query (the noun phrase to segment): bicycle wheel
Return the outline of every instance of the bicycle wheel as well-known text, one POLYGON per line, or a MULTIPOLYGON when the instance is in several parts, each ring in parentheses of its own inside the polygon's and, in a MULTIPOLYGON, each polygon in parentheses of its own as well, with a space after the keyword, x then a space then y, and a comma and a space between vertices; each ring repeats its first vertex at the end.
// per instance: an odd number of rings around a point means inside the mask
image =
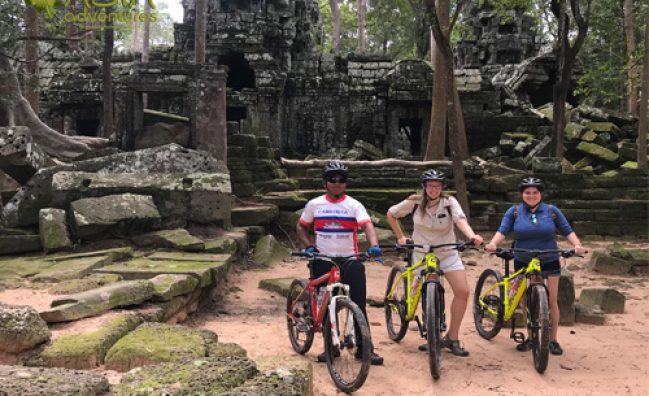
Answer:
POLYGON ((548 363, 550 335, 550 324, 548 302, 548 296, 546 288, 542 285, 537 284, 531 287, 531 303, 529 309, 531 332, 532 348, 532 352, 535 369, 540 373, 544 373, 548 363))
POLYGON ((332 379, 338 388, 345 392, 350 393, 360 388, 366 380, 370 367, 371 341, 368 323, 361 311, 355 303, 345 297, 336 301, 335 313, 336 317, 336 328, 339 336, 340 346, 334 346, 331 319, 329 316, 327 325, 323 327, 324 346, 328 369, 332 379))
POLYGON ((301 279, 295 279, 290 286, 287 301, 287 323, 289 338, 293 348, 297 353, 302 354, 308 352, 312 345, 314 338, 314 333, 310 291, 306 290, 307 282, 301 279))
POLYGON ((441 311, 440 306, 439 285, 434 282, 428 282, 425 286, 425 303, 423 309, 425 320, 429 367, 433 379, 439 379, 440 375, 441 341, 440 336, 440 317, 441 311))
POLYGON ((404 338, 408 328, 408 322, 406 319, 407 304, 406 300, 407 296, 407 282, 405 277, 398 281, 399 276, 405 271, 404 267, 393 267, 388 278, 385 297, 384 307, 387 332, 390 339, 397 342, 404 338), (394 286, 394 291, 390 297, 388 295, 394 286))
POLYGON ((495 286, 503 280, 498 271, 491 269, 486 269, 480 276, 477 282, 474 294, 473 312, 475 325, 477 330, 481 337, 488 340, 496 336, 499 332, 503 325, 504 305, 504 286, 495 286))

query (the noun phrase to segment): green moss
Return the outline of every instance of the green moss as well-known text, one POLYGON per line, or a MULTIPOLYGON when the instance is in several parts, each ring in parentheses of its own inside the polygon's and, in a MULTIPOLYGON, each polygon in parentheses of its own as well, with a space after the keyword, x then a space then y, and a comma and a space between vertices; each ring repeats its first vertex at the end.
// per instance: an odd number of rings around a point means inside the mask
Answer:
POLYGON ((72 279, 61 282, 55 285, 48 290, 51 294, 64 295, 82 292, 97 288, 110 283, 114 283, 120 281, 122 277, 116 274, 91 274, 90 276, 80 279, 72 279))
POLYGON ((20 258, 21 259, 0 260, 0 279, 32 276, 46 270, 54 264, 43 260, 28 259, 20 258))
MULTIPOLYGON (((62 336, 44 350, 41 354, 41 358, 46 362, 56 365, 62 361, 73 362, 83 365, 83 360, 90 358, 89 364, 92 365, 93 361, 97 364, 103 363, 104 357, 111 346, 130 331, 137 327, 141 323, 141 319, 135 315, 122 315, 112 318, 95 331, 76 334, 69 334, 62 336)), ((68 368, 91 368, 78 366, 73 363, 71 367, 70 364, 66 365, 68 368)))

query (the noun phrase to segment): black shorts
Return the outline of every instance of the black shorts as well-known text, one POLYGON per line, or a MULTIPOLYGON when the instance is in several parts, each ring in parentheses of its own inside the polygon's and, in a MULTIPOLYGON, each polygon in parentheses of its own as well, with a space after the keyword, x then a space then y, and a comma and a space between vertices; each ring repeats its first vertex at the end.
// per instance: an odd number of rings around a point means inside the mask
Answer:
MULTIPOLYGON (((561 266, 559 260, 549 262, 545 263, 541 263, 541 270, 543 275, 552 276, 560 276, 561 272, 561 266)), ((515 272, 523 268, 527 268, 528 263, 514 260, 514 270, 515 272)))

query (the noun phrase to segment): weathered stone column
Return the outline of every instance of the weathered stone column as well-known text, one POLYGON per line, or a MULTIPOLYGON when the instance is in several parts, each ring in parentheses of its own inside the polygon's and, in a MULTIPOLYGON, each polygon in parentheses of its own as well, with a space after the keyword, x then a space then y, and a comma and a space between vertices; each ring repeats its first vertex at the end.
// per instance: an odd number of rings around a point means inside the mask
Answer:
POLYGON ((226 113, 226 85, 227 73, 213 65, 203 65, 198 71, 196 88, 195 111, 193 119, 194 127, 194 136, 192 136, 192 148, 209 152, 215 159, 227 162, 227 136, 226 113))

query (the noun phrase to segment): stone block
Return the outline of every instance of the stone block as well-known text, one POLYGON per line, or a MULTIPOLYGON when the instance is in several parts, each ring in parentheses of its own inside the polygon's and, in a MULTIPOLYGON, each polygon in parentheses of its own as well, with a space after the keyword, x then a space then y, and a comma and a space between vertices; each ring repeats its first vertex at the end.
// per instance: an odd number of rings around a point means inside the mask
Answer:
POLYGON ((163 230, 151 232, 133 237, 132 240, 135 244, 142 247, 167 248, 192 252, 196 252, 203 251, 205 246, 204 241, 192 235, 185 229, 174 229, 172 230, 163 230))
POLYGON ((588 306, 599 306, 604 313, 624 313, 625 301, 625 296, 617 290, 610 288, 586 288, 581 290, 579 301, 581 305, 588 306))
POLYGON ((110 195, 97 198, 84 198, 71 203, 72 226, 76 236, 81 239, 105 238, 111 235, 123 236, 146 231, 159 227, 161 219, 160 214, 151 196, 132 194, 126 194, 110 195))
POLYGON ((37 251, 42 250, 41 237, 38 235, 6 235, 4 236, 0 236, 0 255, 4 255, 22 253, 37 251))
POLYGON ((236 226, 246 226, 268 224, 277 219, 279 212, 279 208, 275 205, 266 204, 262 205, 233 207, 231 216, 232 224, 236 226))
POLYGON ((72 247, 72 242, 70 239, 67 224, 66 213, 64 209, 45 208, 40 210, 39 215, 39 232, 43 248, 46 252, 66 249, 72 247))
POLYGON ((565 135, 568 140, 576 140, 580 138, 586 128, 581 125, 573 122, 568 122, 565 127, 564 129, 565 135))
POLYGON ((618 161, 618 154, 613 152, 606 148, 592 143, 582 142, 577 145, 577 150, 601 160, 610 163, 614 163, 618 161))
POLYGON ((259 239, 255 245, 254 256, 254 263, 259 266, 269 266, 277 263, 288 257, 289 257, 291 250, 276 240, 274 236, 269 234, 259 239))
POLYGON ((93 270, 109 264, 114 260, 109 256, 90 256, 63 260, 59 261, 51 261, 53 265, 35 275, 32 279, 39 282, 57 282, 81 278, 92 273, 93 270))
POLYGON ((531 162, 532 170, 536 173, 561 173, 562 167, 561 160, 556 158, 550 157, 534 157, 531 162))
MULTIPOLYGON (((592 256, 587 266, 589 270, 608 275, 624 275, 628 274, 632 267, 632 262, 608 255, 602 252, 594 251, 592 256)), ((597 232, 587 232, 583 234, 597 234, 597 232)))
POLYGON ((153 296, 153 301, 169 301, 177 296, 189 294, 195 290, 199 286, 199 281, 195 278, 189 275, 179 274, 162 274, 150 279, 155 289, 155 292, 153 296))
POLYGON ((0 169, 20 184, 24 184, 40 169, 52 165, 52 160, 40 148, 33 140, 30 129, 25 126, 3 127, 0 127, 0 169))
POLYGON ((286 278, 282 278, 264 279, 260 281, 258 287, 262 289, 276 293, 284 297, 288 297, 288 293, 291 283, 297 278, 291 277, 286 278))
MULTIPOLYGON (((29 306, 23 306, 7 305, 0 303, 0 352, 17 353, 34 348, 38 345, 49 340, 51 335, 46 322, 41 318, 36 310, 29 306)), ((2 387, 0 384, 0 392, 2 387)))
POLYGON ((54 395, 76 395, 99 396, 107 394, 111 390, 107 379, 100 373, 72 370, 60 368, 49 368, 0 365, 0 393, 8 395, 40 395, 47 393, 54 395))
POLYGON ((562 269, 559 284, 558 297, 558 302, 560 313, 560 325, 565 325, 569 326, 574 324, 575 320, 575 309, 574 305, 575 297, 575 289, 573 275, 565 269, 562 269))
POLYGON ((604 313, 599 306, 585 306, 579 303, 575 304, 575 322, 597 325, 605 325, 605 317, 604 313))

